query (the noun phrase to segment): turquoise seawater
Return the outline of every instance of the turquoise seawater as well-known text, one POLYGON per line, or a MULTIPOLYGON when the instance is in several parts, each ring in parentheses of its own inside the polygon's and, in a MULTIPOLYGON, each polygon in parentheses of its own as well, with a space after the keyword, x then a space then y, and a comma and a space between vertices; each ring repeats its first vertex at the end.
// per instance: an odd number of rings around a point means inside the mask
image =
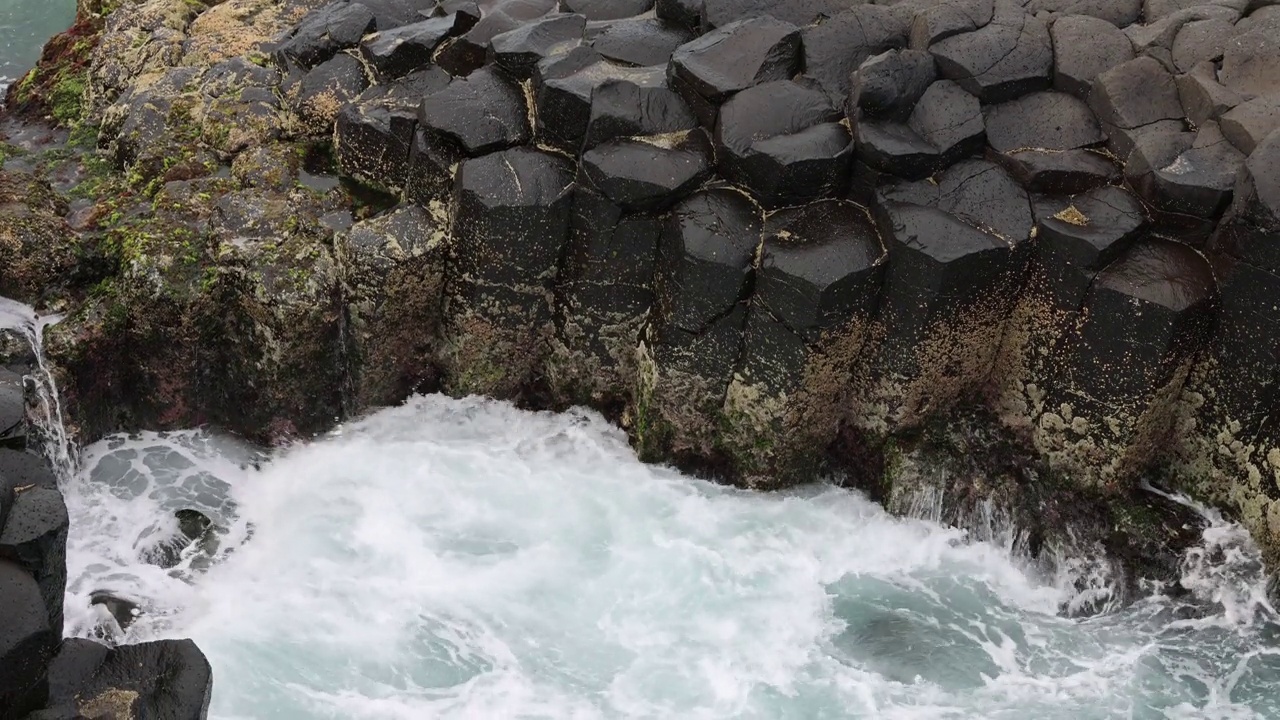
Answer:
POLYGON ((427 396, 349 424, 328 438, 267 457, 201 431, 110 439, 89 448, 67 494, 72 516, 68 632, 91 635, 107 617, 88 600, 97 589, 138 601, 145 612, 125 640, 191 636, 208 655, 216 677, 211 716, 218 719, 509 719, 912 719, 1102 720, 1280 718, 1280 626, 1263 594, 1257 551, 1240 528, 1212 515, 1201 546, 1186 557, 1179 601, 1156 592, 1146 601, 1084 620, 1059 613, 1079 591, 1070 557, 1051 573, 1011 553, 1007 543, 980 541, 927 520, 894 518, 859 494, 824 485, 775 495, 736 491, 636 461, 622 434, 592 412, 528 413, 499 402, 427 396), (228 528, 218 562, 207 573, 167 572, 141 561, 148 548, 175 530, 170 512, 197 507, 228 528))
POLYGON ((0 94, 12 82, 32 67, 39 58, 41 49, 49 37, 68 28, 75 18, 75 0, 0 0, 0 94))

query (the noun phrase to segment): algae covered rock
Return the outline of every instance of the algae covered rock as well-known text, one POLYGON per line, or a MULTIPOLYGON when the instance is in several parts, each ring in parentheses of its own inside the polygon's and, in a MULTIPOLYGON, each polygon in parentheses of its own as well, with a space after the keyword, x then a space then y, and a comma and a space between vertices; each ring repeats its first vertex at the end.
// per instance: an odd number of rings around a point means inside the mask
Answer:
POLYGON ((350 326, 347 339, 351 354, 348 369, 355 407, 363 408, 394 404, 411 393, 437 387, 440 379, 433 360, 440 338, 441 304, 450 239, 446 226, 422 208, 408 205, 360 222, 336 239, 336 260, 342 272, 350 326))
POLYGON ((552 331, 552 287, 567 239, 570 219, 572 170, 563 158, 533 149, 516 148, 464 161, 458 169, 455 191, 457 201, 451 230, 454 246, 445 310, 444 343, 440 359, 448 378, 446 388, 453 394, 484 394, 511 399, 524 390, 547 352, 552 331))
POLYGON ((78 262, 79 238, 64 219, 68 210, 65 200, 60 197, 43 181, 27 173, 0 170, 0 295, 30 302, 45 299, 56 291, 58 285, 64 283, 78 262))
POLYGON ((757 486, 788 484, 816 476, 822 468, 823 451, 833 440, 851 400, 852 374, 867 338, 878 307, 886 255, 877 230, 865 208, 844 201, 824 200, 780 211, 765 219, 763 242, 739 365, 725 395, 725 443, 748 483, 757 486))

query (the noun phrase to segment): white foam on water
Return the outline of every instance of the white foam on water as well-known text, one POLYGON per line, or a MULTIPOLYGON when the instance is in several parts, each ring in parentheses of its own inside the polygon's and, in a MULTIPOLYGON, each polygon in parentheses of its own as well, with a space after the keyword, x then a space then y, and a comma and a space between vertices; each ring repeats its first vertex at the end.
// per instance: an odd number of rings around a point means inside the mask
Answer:
MULTIPOLYGON (((1056 614, 1068 591, 1052 577, 1038 578, 1001 543, 977 542, 934 522, 894 518, 858 494, 826 486, 772 494, 738 492, 637 462, 622 434, 593 413, 527 413, 498 402, 428 396, 348 425, 330 437, 286 451, 255 469, 253 451, 198 431, 113 439, 90 448, 67 498, 73 514, 67 620, 79 635, 93 632, 88 594, 98 588, 130 593, 146 610, 126 639, 191 636, 209 656, 215 675, 214 718, 889 718, 1280 718, 1280 658, 1269 649, 1280 634, 1266 607, 1245 613, 1224 595, 1195 590, 1190 601, 1154 597, 1122 611, 1077 621, 1056 614), (141 549, 178 507, 199 508, 231 530, 223 547, 236 547, 205 575, 163 571, 139 561, 141 549)), ((1217 583, 1189 557, 1188 583, 1217 583)))

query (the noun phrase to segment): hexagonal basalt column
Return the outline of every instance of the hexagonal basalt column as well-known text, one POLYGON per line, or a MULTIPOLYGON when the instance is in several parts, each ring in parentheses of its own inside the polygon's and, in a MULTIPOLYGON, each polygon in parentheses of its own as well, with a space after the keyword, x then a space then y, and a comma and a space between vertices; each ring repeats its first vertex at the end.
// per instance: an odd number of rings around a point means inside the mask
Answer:
POLYGON ((1274 538, 1280 512, 1280 448, 1280 431, 1274 421, 1276 403, 1280 398, 1280 250, 1280 131, 1275 131, 1245 160, 1232 203, 1207 248, 1220 284, 1221 303, 1206 362, 1191 379, 1188 396, 1195 401, 1196 435, 1188 439, 1182 474, 1191 487, 1237 507, 1245 524, 1253 531, 1274 538))
POLYGON ((796 26, 768 16, 732 22, 678 48, 672 55, 668 71, 673 89, 680 93, 704 127, 711 128, 715 123, 719 106, 736 93, 755 84, 793 78, 802 63, 800 33, 796 26))
POLYGON ((746 195, 734 189, 718 188, 698 192, 676 205, 668 216, 660 239, 655 285, 655 311, 640 345, 635 403, 625 420, 636 438, 641 456, 652 461, 661 458, 699 462, 714 458, 726 392, 741 351, 747 298, 762 225, 761 211, 746 195))
POLYGON ((1135 480, 1167 446, 1183 386, 1196 354, 1204 346, 1217 292, 1214 276, 1205 258, 1190 247, 1173 241, 1153 238, 1136 243, 1098 275, 1087 294, 1078 326, 1063 339, 1056 352, 1062 369, 1061 386, 1050 391, 1045 410, 1034 430, 1035 445, 1055 469, 1066 473, 1076 483, 1117 488, 1135 480))
POLYGON ((497 36, 520 28, 533 21, 555 12, 557 8, 557 0, 479 0, 475 2, 465 0, 461 2, 444 2, 444 7, 469 16, 470 27, 461 35, 445 42, 435 55, 435 62, 455 76, 466 76, 483 66, 492 48, 493 42, 497 36))
POLYGON ((395 404, 414 392, 434 390, 439 382, 435 361, 440 335, 440 314, 446 266, 451 245, 446 223, 418 207, 407 203, 384 215, 357 223, 335 241, 335 258, 343 266, 348 299, 346 336, 354 405, 359 409, 395 404))
POLYGON ((481 394, 512 399, 525 390, 546 354, 553 331, 551 291, 568 234, 571 206, 572 168, 565 159, 529 148, 516 148, 465 161, 458 170, 454 198, 452 235, 454 247, 446 293, 443 347, 439 357, 445 374, 445 389, 454 394, 481 394))
POLYGON ((1098 273, 1145 233, 1150 221, 1140 200, 1122 188, 1107 186, 1074 196, 1035 197, 1034 202, 1037 221, 1026 285, 1012 314, 993 372, 991 405, 1004 425, 1028 432, 1046 410, 1046 393, 1058 385, 1064 372, 1053 350, 1078 320, 1086 294, 1098 273))
POLYGON ((772 207, 802 203, 838 194, 846 182, 852 157, 852 141, 848 129, 838 122, 842 116, 823 93, 788 80, 765 83, 739 92, 721 108, 715 134, 720 171, 726 179, 744 186, 765 206, 772 207))
POLYGON ((636 348, 653 302, 652 285, 658 239, 662 226, 661 218, 650 212, 629 213, 597 191, 579 186, 575 191, 568 252, 563 273, 557 286, 556 333, 552 351, 546 362, 546 375, 553 401, 559 406, 588 405, 613 413, 620 411, 636 381, 636 348))
POLYGON ((425 97, 418 110, 418 127, 411 146, 405 191, 406 198, 424 205, 443 198, 453 185, 455 171, 461 161, 528 142, 531 136, 526 98, 520 87, 497 71, 485 68, 465 78, 456 79, 445 87, 425 97))
POLYGON ((532 83, 537 109, 537 141, 577 155, 583 150, 607 139, 632 135, 648 135, 692 129, 696 123, 679 97, 667 88, 667 78, 661 68, 633 68, 610 61, 589 47, 579 47, 569 53, 544 60, 537 65, 532 83))
POLYGON ((963 160, 937 179, 882 188, 874 213, 889 255, 874 352, 867 353, 856 377, 852 420, 859 429, 877 435, 917 425, 929 416, 979 392, 985 387, 1013 305, 1022 285, 1027 253, 1023 250, 1033 226, 1027 195, 1007 173, 993 163, 963 160))
POLYGON ((334 151, 341 173, 371 186, 384 189, 397 194, 402 191, 409 173, 410 158, 421 98, 445 88, 452 79, 440 68, 430 68, 412 74, 391 85, 379 85, 369 88, 354 102, 344 107, 337 115, 334 136, 334 151))
POLYGON ((781 210, 766 218, 761 258, 746 329, 743 357, 726 396, 724 442, 739 478, 755 488, 813 480, 822 467, 823 450, 833 440, 850 401, 851 379, 877 309, 886 253, 867 210, 846 201, 822 200, 805 206, 781 210))

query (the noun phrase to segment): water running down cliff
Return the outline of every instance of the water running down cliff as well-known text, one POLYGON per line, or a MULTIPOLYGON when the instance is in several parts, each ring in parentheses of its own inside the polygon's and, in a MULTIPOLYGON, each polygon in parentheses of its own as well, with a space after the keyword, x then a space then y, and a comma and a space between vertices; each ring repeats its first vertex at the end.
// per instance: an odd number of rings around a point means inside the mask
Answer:
POLYGON ((129 640, 192 636, 210 658, 216 678, 213 718, 845 718, 1280 718, 1280 700, 1271 689, 1280 677, 1279 625, 1263 597, 1257 552, 1242 530, 1211 515, 1204 546, 1188 557, 1182 582, 1195 596, 1179 603, 1157 596, 1121 611, 1078 622, 1055 614, 1069 594, 1002 549, 926 521, 894 519, 856 494, 824 486, 770 496, 721 488, 636 462, 622 435, 593 414, 530 414, 496 402, 419 397, 263 463, 248 448, 199 432, 109 439, 86 450, 82 474, 66 488, 73 521, 69 546, 68 633, 89 635, 100 618, 88 605, 89 592, 105 588, 141 600, 146 614, 130 631, 129 640), (197 507, 231 528, 222 548, 236 547, 253 526, 251 539, 190 584, 137 560, 139 550, 165 530, 158 520, 183 507, 197 507))

